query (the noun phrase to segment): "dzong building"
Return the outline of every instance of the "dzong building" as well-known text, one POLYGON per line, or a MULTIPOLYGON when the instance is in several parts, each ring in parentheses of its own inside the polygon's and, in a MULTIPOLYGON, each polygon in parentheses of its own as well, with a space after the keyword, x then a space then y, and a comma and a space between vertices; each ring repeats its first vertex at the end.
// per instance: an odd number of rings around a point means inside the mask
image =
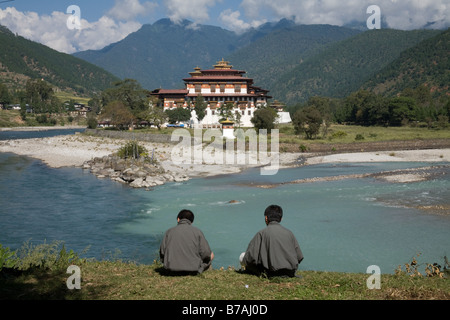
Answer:
MULTIPOLYGON (((190 122, 193 127, 215 127, 220 125, 219 121, 223 118, 220 112, 222 107, 226 105, 232 105, 235 124, 244 127, 253 127, 251 120, 255 111, 260 107, 267 106, 268 100, 272 98, 268 95, 269 91, 253 85, 253 79, 244 76, 245 71, 233 69, 232 65, 222 59, 212 69, 202 70, 198 67, 190 73, 190 77, 183 79, 185 83, 185 89, 157 89, 152 92, 152 95, 158 97, 163 105, 164 110, 176 108, 190 108, 192 116, 190 122), (199 95, 202 96, 207 106, 203 120, 199 123, 194 110, 195 102, 199 95)), ((286 119, 286 113, 279 109, 276 111, 281 115, 279 119, 286 119)))

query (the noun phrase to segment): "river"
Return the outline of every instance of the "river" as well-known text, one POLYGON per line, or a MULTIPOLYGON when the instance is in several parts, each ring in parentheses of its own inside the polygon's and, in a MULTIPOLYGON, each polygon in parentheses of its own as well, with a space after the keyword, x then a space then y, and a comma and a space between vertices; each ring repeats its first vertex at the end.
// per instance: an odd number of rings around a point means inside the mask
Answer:
POLYGON ((293 231, 299 242, 305 257, 298 270, 310 270, 366 273, 367 266, 378 265, 383 273, 393 273, 398 265, 404 265, 420 252, 419 263, 443 263, 449 248, 450 217, 412 208, 417 205, 450 205, 450 168, 443 165, 443 174, 424 181, 409 183, 394 183, 372 178, 347 179, 296 184, 284 184, 271 189, 257 188, 255 184, 270 184, 309 178, 350 174, 373 173, 383 171, 428 166, 437 164, 404 162, 388 163, 323 164, 280 170, 276 176, 261 176, 259 170, 251 169, 239 174, 194 179, 181 183, 170 183, 151 190, 136 189, 108 180, 99 179, 81 168, 50 168, 41 161, 8 153, 0 153, 0 244, 17 250, 26 240, 36 244, 62 240, 68 248, 80 252, 88 248, 85 256, 99 259, 117 259, 131 260, 141 263, 152 263, 156 258, 163 232, 176 224, 176 215, 183 208, 191 209, 195 215, 194 224, 203 231, 215 255, 214 268, 233 266, 238 267, 238 255, 245 250, 250 240, 257 231, 265 227, 263 213, 268 204, 277 204, 283 207, 284 213, 282 224, 293 231))

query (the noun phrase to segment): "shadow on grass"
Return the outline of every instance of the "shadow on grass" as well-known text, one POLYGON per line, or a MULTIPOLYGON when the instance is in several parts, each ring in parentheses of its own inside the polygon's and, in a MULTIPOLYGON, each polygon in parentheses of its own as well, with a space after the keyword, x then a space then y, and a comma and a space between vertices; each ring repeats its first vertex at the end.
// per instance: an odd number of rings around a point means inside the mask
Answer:
POLYGON ((95 299, 99 297, 101 291, 107 288, 101 287, 82 287, 81 290, 75 290, 68 289, 66 282, 70 275, 62 271, 53 271, 48 269, 36 268, 32 268, 25 271, 14 269, 2 269, 0 272, 0 300, 72 300, 95 299))

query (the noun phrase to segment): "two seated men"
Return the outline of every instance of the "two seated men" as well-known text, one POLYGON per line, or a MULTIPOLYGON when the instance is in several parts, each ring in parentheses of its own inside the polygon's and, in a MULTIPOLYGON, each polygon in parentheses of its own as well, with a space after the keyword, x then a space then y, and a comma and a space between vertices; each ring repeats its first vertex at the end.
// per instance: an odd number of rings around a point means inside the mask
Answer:
MULTIPOLYGON (((299 265, 304 258, 299 245, 293 233, 280 224, 283 216, 283 209, 277 205, 270 205, 264 212, 266 227, 258 232, 250 242, 246 251, 241 254, 240 262, 247 272, 259 275, 264 274, 270 277, 277 276, 283 276, 294 277, 299 265)), ((199 274, 210 268, 214 255, 202 231, 192 225, 194 220, 194 214, 189 210, 181 210, 177 217, 177 225, 165 232, 160 248, 160 258, 165 270, 173 274, 199 274)))

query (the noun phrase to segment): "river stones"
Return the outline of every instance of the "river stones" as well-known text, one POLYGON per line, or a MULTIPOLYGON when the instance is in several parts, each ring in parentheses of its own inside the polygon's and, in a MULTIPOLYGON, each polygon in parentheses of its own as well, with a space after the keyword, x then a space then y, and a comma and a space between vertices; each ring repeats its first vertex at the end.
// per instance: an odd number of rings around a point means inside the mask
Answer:
POLYGON ((83 163, 82 168, 88 170, 99 178, 110 178, 111 180, 126 184, 133 188, 149 188, 162 185, 168 182, 183 182, 189 180, 188 176, 182 173, 166 172, 162 167, 155 163, 150 163, 142 159, 133 160, 127 159, 128 160, 122 159, 114 155, 109 155, 111 156, 98 157, 83 163))

